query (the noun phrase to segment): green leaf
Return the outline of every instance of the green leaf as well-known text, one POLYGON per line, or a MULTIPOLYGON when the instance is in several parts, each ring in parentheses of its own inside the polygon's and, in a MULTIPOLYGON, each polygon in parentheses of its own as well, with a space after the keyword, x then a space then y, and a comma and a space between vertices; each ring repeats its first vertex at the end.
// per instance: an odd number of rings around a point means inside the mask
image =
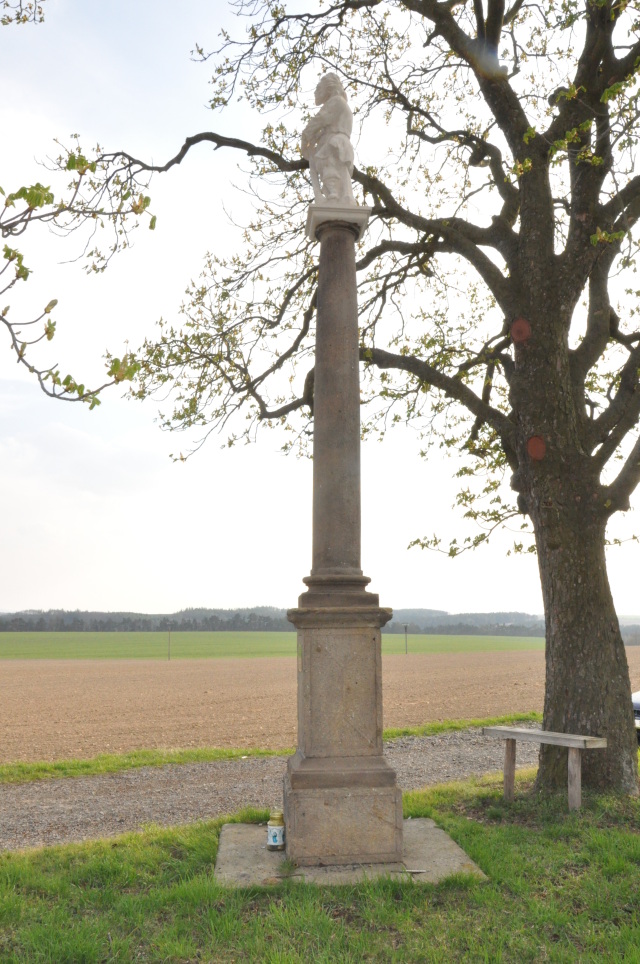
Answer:
POLYGON ((625 86, 625 82, 618 82, 615 83, 604 91, 601 97, 601 103, 607 103, 611 99, 617 95, 625 86))
POLYGON ((625 237, 627 231, 623 230, 612 232, 608 232, 602 229, 598 226, 595 234, 590 235, 590 241, 593 246, 596 246, 600 243, 612 243, 625 237))

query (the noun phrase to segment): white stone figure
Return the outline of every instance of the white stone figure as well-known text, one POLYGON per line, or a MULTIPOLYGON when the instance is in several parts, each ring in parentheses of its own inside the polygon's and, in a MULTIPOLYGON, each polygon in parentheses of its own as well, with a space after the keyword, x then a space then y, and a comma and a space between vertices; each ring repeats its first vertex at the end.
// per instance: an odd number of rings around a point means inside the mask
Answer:
POLYGON ((353 194, 351 179, 353 170, 354 154, 350 138, 354 119, 342 84, 337 74, 328 73, 321 78, 315 90, 315 102, 320 108, 319 112, 310 119, 302 134, 301 153, 308 160, 316 205, 357 206, 353 194))

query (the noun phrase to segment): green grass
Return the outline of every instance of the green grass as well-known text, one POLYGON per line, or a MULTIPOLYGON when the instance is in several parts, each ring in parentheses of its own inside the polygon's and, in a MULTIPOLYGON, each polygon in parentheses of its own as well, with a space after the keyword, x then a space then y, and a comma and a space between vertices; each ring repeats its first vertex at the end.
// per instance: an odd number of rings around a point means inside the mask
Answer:
MULTIPOLYGON (((62 632, 58 633, 4 632, 0 634, 0 659, 151 659, 166 660, 168 656, 168 634, 160 632, 119 633, 115 632, 62 632)), ((292 632, 177 632, 171 634, 171 659, 200 658, 242 658, 266 656, 294 656, 296 652, 296 633, 292 632)), ((408 640, 409 653, 473 652, 544 649, 544 640, 538 637, 409 635, 408 640)), ((382 634, 382 650, 384 654, 404 653, 404 636, 382 634)))
MULTIPOLYGON (((485 882, 457 875, 436 886, 386 880, 332 888, 307 886, 288 880, 272 887, 225 890, 217 884, 213 871, 221 820, 172 829, 148 828, 144 833, 91 843, 0 856, 0 959, 4 963, 92 964, 96 962, 259 962, 263 964, 359 964, 363 962, 519 962, 635 962, 640 958, 640 805, 637 799, 585 795, 582 811, 568 814, 565 793, 544 802, 526 793, 528 783, 520 777, 516 802, 505 805, 498 780, 469 781, 405 795, 405 815, 433 817, 487 874, 485 882)), ((247 812, 238 816, 245 821, 265 821, 267 813, 247 812)))
POLYGON ((256 748, 242 749, 208 748, 197 748, 193 749, 149 749, 135 750, 120 754, 99 754, 94 758, 31 762, 19 762, 0 764, 0 784, 21 784, 46 779, 66 778, 94 776, 144 767, 208 762, 218 760, 245 758, 251 756, 272 756, 294 753, 293 749, 273 750, 256 748))
MULTIPOLYGON (((294 749, 274 750, 255 748, 243 749, 199 748, 195 749, 149 750, 136 750, 121 754, 101 754, 93 758, 82 760, 73 759, 50 762, 19 762, 0 764, 0 784, 21 784, 43 779, 70 778, 82 776, 92 776, 149 766, 206 762, 223 759, 234 759, 255 756, 291 755, 294 749)), ((501 717, 471 720, 451 720, 424 724, 420 726, 384 730, 383 739, 390 740, 405 736, 428 736, 447 731, 468 729, 472 726, 507 725, 519 722, 542 721, 541 713, 531 712, 524 714, 513 714, 501 717)))
POLYGON ((430 722, 416 727, 392 728, 386 729, 383 735, 385 740, 391 740, 405 736, 432 736, 443 732, 464 730, 473 727, 507 725, 529 722, 542 722, 542 713, 532 711, 527 713, 517 713, 504 716, 480 719, 458 719, 430 722))

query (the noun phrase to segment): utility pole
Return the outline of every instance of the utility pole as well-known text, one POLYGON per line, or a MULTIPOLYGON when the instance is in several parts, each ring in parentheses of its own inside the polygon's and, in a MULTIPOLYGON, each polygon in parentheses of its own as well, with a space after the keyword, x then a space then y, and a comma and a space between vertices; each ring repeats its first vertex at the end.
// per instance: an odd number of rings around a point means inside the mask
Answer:
POLYGON ((407 635, 408 629, 408 624, 403 624, 404 626, 405 642, 405 655, 409 654, 408 653, 407 635))

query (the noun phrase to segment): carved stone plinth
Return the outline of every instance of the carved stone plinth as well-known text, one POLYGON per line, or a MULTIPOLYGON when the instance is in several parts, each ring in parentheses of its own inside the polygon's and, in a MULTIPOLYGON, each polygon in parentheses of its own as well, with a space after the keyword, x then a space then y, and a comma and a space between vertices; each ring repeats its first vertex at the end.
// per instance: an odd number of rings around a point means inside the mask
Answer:
POLYGON ((392 615, 388 608, 328 608, 290 610, 288 617, 298 628, 298 750, 289 761, 285 784, 285 819, 287 830, 287 856, 300 865, 394 862, 402 859, 402 801, 394 773, 382 755, 381 627, 392 615))
POLYGON ((287 847, 287 857, 300 866, 330 866, 350 864, 397 864, 402 862, 402 804, 401 793, 397 788, 371 787, 362 788, 345 785, 331 788, 294 790, 285 783, 287 833, 292 841, 287 847))

